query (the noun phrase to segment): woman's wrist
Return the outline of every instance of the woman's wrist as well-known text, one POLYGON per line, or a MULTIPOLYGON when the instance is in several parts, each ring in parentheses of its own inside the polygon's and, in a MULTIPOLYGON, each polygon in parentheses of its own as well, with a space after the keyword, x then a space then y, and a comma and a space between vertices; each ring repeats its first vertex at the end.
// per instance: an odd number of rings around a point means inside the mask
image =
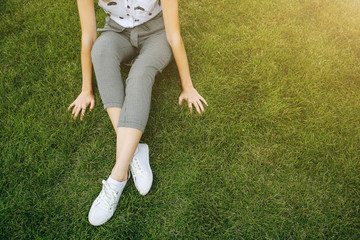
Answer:
POLYGON ((183 91, 189 90, 194 88, 195 87, 191 84, 187 84, 186 86, 182 86, 183 91))
POLYGON ((185 79, 185 77, 181 78, 181 82, 182 88, 184 91, 194 88, 193 84, 189 75, 190 75, 188 72, 187 76, 188 75, 185 79))
POLYGON ((93 89, 92 84, 91 80, 92 82, 91 78, 84 76, 83 75, 82 91, 82 92, 90 94, 93 94, 93 89))
POLYGON ((83 87, 82 92, 82 93, 93 94, 93 90, 91 89, 84 89, 83 87))

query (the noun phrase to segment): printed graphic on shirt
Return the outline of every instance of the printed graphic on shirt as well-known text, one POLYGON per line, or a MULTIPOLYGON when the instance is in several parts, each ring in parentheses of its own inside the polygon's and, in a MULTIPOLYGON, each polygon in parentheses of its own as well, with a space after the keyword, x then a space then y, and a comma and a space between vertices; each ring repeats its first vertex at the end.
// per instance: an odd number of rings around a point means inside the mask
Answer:
POLYGON ((138 10, 145 11, 145 9, 139 6, 138 6, 134 8, 134 10, 138 10))
POLYGON ((106 14, 112 19, 124 27, 129 27, 131 28, 141 24, 151 19, 158 14, 161 10, 161 0, 98 0, 99 7, 102 7, 106 14))

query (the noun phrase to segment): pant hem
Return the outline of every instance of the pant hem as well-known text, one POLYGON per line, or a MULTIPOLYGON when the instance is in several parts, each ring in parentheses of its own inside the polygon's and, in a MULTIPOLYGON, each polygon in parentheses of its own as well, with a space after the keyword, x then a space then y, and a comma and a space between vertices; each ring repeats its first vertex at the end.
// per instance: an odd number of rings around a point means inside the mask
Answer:
POLYGON ((110 107, 113 107, 122 108, 123 105, 119 103, 107 103, 105 104, 104 105, 104 109, 106 109, 110 107))
POLYGON ((134 128, 139 130, 143 132, 144 132, 145 128, 145 126, 144 125, 133 122, 118 121, 120 122, 118 123, 117 127, 123 127, 134 128))

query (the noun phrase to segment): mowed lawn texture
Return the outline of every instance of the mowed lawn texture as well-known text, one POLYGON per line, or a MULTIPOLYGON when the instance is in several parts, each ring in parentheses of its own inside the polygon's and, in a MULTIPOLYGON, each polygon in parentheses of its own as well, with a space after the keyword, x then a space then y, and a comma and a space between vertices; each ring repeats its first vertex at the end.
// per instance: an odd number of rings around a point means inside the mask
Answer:
MULTIPOLYGON (((80 43, 81 34, 76 1, 34 1, 6 0, 1 2, 0 37, 0 142, 0 239, 7 239, 245 239, 360 239, 360 197, 360 2, 356 0, 343 1, 317 0, 199 0, 179 1, 182 32, 188 55, 194 85, 209 104, 203 115, 189 114, 186 103, 178 107, 177 102, 181 87, 175 63, 170 64, 157 78, 153 88, 151 114, 142 141, 149 145, 154 184, 149 194, 144 197, 137 192, 131 180, 126 187, 114 216, 109 222, 100 227, 92 227, 87 220, 89 208, 101 189, 101 180, 107 178, 115 160, 115 135, 95 86, 96 107, 82 122, 73 120, 67 108, 81 91, 80 43)), ((96 5, 97 27, 103 26, 106 14, 96 5)), ((122 71, 126 77, 129 68, 123 66, 122 71)))

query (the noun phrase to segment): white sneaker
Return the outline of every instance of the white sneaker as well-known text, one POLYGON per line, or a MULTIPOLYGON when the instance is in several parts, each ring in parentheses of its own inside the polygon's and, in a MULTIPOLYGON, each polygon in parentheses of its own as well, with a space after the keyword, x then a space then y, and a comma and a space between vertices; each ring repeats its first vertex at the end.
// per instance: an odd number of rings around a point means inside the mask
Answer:
POLYGON ((89 212, 88 218, 91 225, 98 226, 103 224, 110 219, 113 215, 116 209, 119 199, 124 188, 126 184, 126 181, 124 184, 122 188, 116 190, 110 186, 110 184, 104 180, 102 181, 103 185, 102 190, 98 196, 93 203, 89 212))
POLYGON ((149 192, 152 185, 153 179, 153 174, 150 167, 149 160, 149 149, 147 144, 139 144, 138 146, 138 150, 137 154, 135 154, 130 165, 130 169, 135 185, 135 186, 141 195, 145 195, 149 192))

